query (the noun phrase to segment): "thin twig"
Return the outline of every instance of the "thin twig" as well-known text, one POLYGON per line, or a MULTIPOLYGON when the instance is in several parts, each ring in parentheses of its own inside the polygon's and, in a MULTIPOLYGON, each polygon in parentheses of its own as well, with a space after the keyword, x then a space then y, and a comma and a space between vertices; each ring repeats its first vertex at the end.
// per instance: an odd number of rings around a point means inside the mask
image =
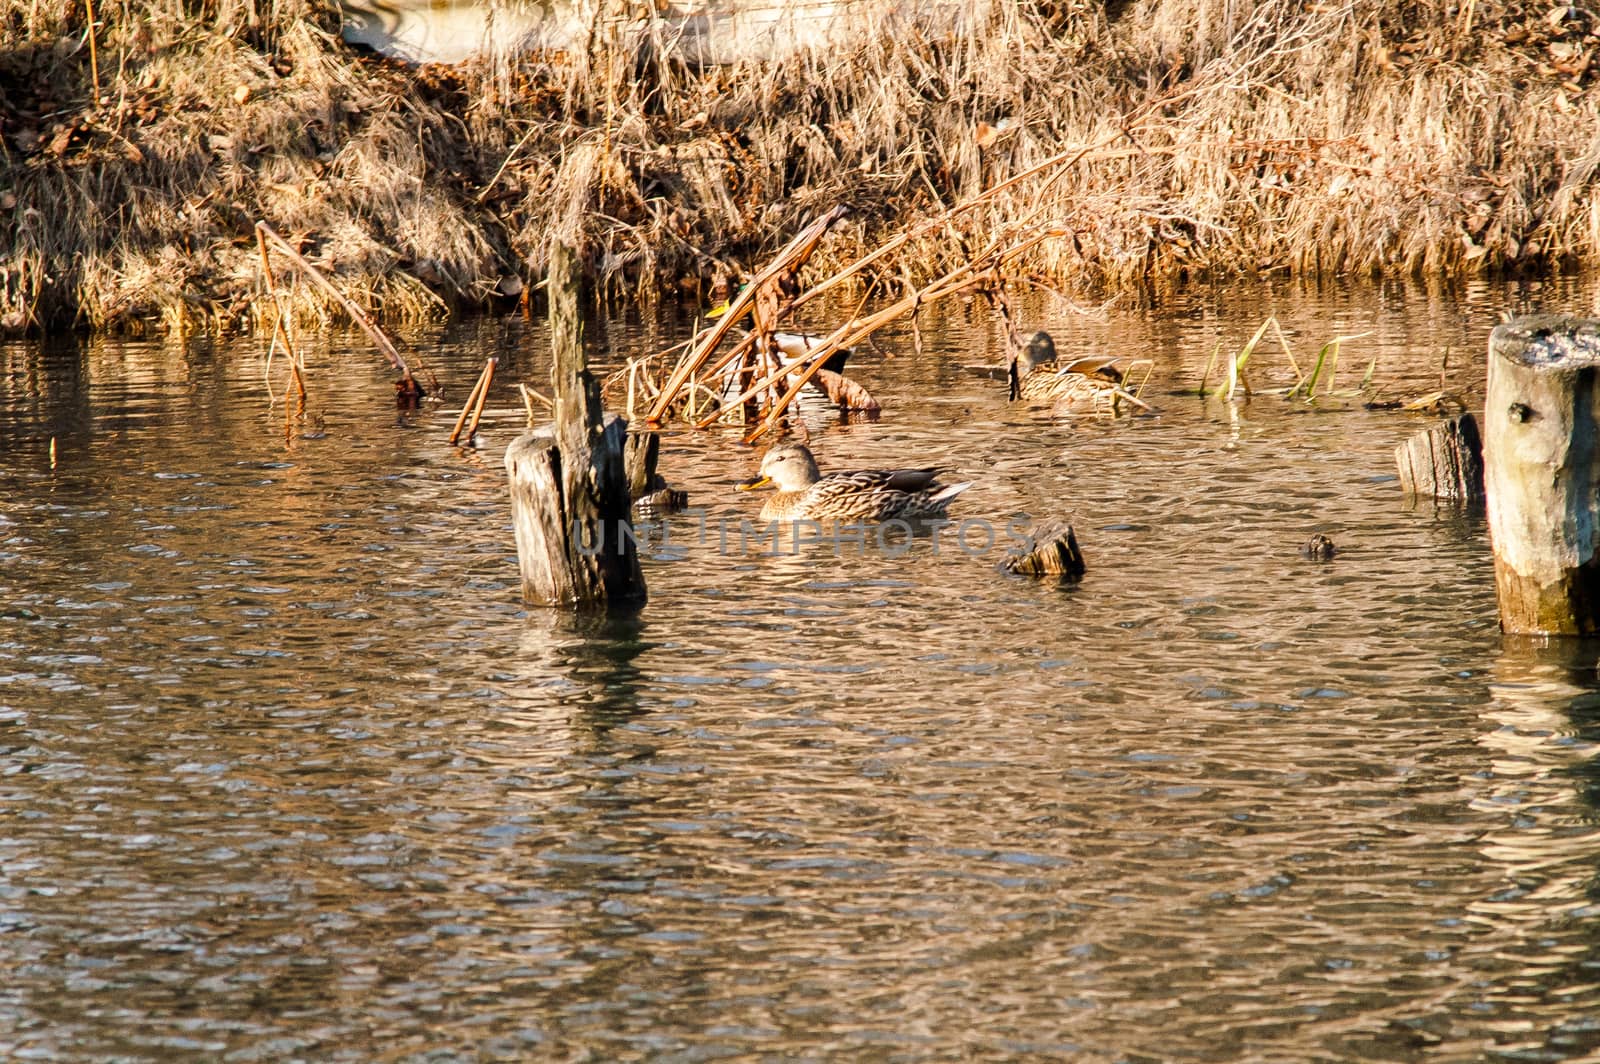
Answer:
POLYGON ((367 333, 379 350, 407 380, 413 375, 394 345, 365 312, 349 299, 318 270, 263 221, 257 221, 256 226, 257 232, 273 242, 284 255, 345 309, 350 318, 367 333))

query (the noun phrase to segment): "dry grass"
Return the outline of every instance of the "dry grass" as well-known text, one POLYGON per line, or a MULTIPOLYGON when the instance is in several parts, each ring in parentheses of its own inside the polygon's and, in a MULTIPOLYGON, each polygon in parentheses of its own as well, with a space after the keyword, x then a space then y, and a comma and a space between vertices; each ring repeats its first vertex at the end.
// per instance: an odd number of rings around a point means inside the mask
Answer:
MULTIPOLYGON (((966 216, 877 260, 857 278, 899 294, 929 283, 989 243, 988 234, 1044 226, 1066 234, 1036 246, 1009 268, 1098 292, 1268 269, 1308 275, 1494 271, 1594 265, 1600 258, 1600 102, 1589 61, 1600 27, 1582 8, 1552 23, 1549 4, 1181 0, 1106 3, 961 0, 955 31, 908 22, 782 62, 696 69, 675 60, 650 28, 599 20, 587 52, 499 57, 465 69, 413 71, 357 55, 340 41, 324 7, 301 0, 123 0, 99 11, 95 92, 82 5, 0 0, 0 84, 0 313, 0 330, 73 323, 116 329, 263 327, 253 225, 266 220, 370 313, 392 322, 495 301, 542 276, 552 241, 573 243, 607 293, 646 300, 727 280, 769 257, 810 218, 841 202, 854 208, 809 264, 826 277, 914 219, 934 216, 1051 157, 1083 148, 1073 164, 1019 183, 966 216)), ((304 285, 292 296, 296 316, 314 320, 341 313, 323 293, 304 285)))

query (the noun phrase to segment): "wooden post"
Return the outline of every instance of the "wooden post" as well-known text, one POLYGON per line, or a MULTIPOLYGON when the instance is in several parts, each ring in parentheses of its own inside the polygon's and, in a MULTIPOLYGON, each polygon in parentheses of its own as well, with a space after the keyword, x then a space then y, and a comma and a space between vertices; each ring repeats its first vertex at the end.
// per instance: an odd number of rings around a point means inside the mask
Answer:
POLYGON ((1490 336, 1484 438, 1487 512, 1494 552, 1497 595, 1502 629, 1508 633, 1576 635, 1600 634, 1600 432, 1600 321, 1541 314, 1523 317, 1497 327, 1490 336))
POLYGON ((1402 487, 1408 495, 1476 502, 1484 498, 1482 443, 1476 418, 1470 413, 1464 413, 1413 436, 1396 447, 1395 455, 1402 487))
POLYGON ((1066 580, 1075 580, 1082 577, 1086 571, 1086 565, 1071 525, 1052 524, 1042 529, 1034 538, 1034 546, 1026 552, 1018 551, 1007 556, 1000 564, 1002 571, 1018 575, 1037 576, 1051 576, 1066 580))
POLYGON ((599 382, 588 371, 582 344, 580 280, 572 250, 557 244, 552 250, 548 288, 553 356, 554 424, 522 435, 507 448, 505 457, 524 600, 531 604, 559 606, 643 601, 646 591, 630 518, 630 498, 624 460, 628 423, 619 417, 603 417, 599 382))

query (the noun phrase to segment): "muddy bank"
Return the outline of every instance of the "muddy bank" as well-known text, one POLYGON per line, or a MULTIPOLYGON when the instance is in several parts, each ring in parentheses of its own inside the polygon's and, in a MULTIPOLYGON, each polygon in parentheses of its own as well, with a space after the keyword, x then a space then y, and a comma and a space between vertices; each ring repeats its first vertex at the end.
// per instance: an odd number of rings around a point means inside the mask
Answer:
MULTIPOLYGON (((252 327, 263 278, 252 227, 264 219, 373 314, 395 322, 517 301, 543 274, 552 240, 574 243, 590 273, 615 295, 646 300, 700 293, 759 262, 812 216, 839 202, 854 208, 811 263, 819 271, 845 262, 909 219, 933 214, 1067 149, 1083 149, 1070 167, 1015 186, 966 223, 880 261, 873 279, 898 291, 974 250, 993 229, 1049 226, 1061 234, 1031 250, 1017 271, 1063 288, 1100 293, 1201 277, 1267 271, 1322 275, 1572 269, 1600 262, 1595 17, 1581 9, 1516 3, 1428 4, 1195 3, 1030 4, 969 0, 953 32, 899 28, 777 63, 698 67, 677 58, 659 33, 598 29, 586 51, 503 56, 457 67, 409 68, 346 45, 327 9, 302 2, 196 4, 180 19, 171 6, 131 0, 89 33, 83 5, 0 2, 0 324, 8 332, 75 326, 124 330, 252 327)), ((319 291, 298 285, 296 311, 311 320, 341 316, 319 291)))

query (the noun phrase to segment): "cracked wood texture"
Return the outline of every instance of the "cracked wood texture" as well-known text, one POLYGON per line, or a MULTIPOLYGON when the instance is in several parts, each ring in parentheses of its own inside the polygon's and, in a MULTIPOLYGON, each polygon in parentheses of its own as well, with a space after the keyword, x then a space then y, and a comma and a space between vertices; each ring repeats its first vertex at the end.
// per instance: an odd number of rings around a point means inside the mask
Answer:
POLYGON ((1542 314, 1522 317, 1497 327, 1490 336, 1484 431, 1486 506, 1494 552, 1497 598, 1502 629, 1508 633, 1586 636, 1600 634, 1600 563, 1597 559, 1597 512, 1600 506, 1600 438, 1596 432, 1600 403, 1600 321, 1542 314))
POLYGON ((1481 501, 1484 496, 1484 480, 1482 446, 1477 419, 1470 413, 1465 413, 1416 434, 1396 448, 1396 461, 1403 490, 1409 495, 1454 500, 1469 503, 1481 501))
POLYGON ((647 597, 630 517, 630 495, 625 460, 627 422, 619 417, 604 417, 599 384, 587 368, 583 347, 579 273, 572 250, 558 244, 552 250, 548 288, 555 423, 522 435, 507 448, 505 458, 524 601, 534 605, 573 606, 638 603, 647 597))

